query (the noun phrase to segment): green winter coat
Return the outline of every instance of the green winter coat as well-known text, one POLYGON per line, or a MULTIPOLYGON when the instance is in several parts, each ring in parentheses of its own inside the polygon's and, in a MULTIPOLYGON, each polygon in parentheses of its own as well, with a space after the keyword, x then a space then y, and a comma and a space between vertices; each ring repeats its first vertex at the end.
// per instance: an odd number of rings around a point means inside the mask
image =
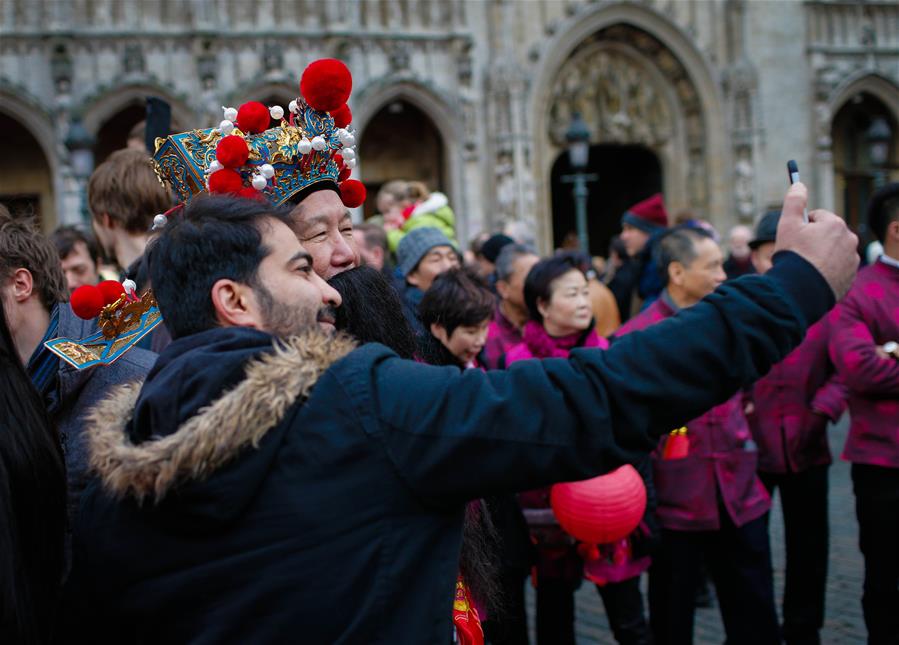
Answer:
POLYGON ((413 229, 423 227, 436 227, 447 236, 454 245, 458 246, 455 233, 455 216, 448 203, 448 199, 443 193, 433 192, 427 200, 418 204, 409 218, 401 228, 387 231, 388 244, 391 252, 395 253, 402 238, 413 229))

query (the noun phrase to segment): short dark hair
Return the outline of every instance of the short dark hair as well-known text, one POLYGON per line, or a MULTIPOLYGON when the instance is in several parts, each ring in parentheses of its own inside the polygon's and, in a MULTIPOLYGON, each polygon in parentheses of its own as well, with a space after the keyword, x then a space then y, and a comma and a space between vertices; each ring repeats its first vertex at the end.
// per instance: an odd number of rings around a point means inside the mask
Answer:
POLYGON ((269 218, 287 223, 286 212, 271 205, 248 199, 222 196, 202 196, 196 198, 185 208, 172 214, 159 236, 148 245, 146 254, 150 280, 167 328, 173 339, 197 333, 218 326, 210 294, 214 283, 222 278, 256 286, 258 265, 271 251, 262 242, 262 227, 269 218))
POLYGON ((541 324, 543 323, 543 317, 538 308, 538 301, 549 301, 552 294, 552 283, 557 279, 573 270, 584 273, 579 264, 576 254, 566 253, 543 259, 536 263, 527 276, 524 286, 524 299, 531 319, 541 324))
POLYGON ((50 236, 51 241, 53 242, 57 249, 60 260, 63 260, 73 252, 76 244, 80 242, 84 244, 91 259, 96 264, 99 260, 99 252, 97 244, 92 235, 88 234, 73 226, 63 226, 56 229, 50 236))
POLYGON ((899 221, 899 183, 891 183, 877 191, 872 197, 868 207, 868 224, 876 239, 883 244, 886 240, 886 232, 890 222, 899 221))
POLYGON ((30 218, 16 218, 11 215, 6 207, 0 204, 0 281, 6 281, 19 269, 26 269, 31 273, 34 289, 39 295, 41 301, 48 311, 57 303, 67 301, 69 293, 66 280, 55 248, 48 238, 38 230, 36 222, 30 218))
POLYGON ((435 323, 441 325, 446 331, 447 335, 451 335, 457 327, 480 324, 491 317, 496 303, 495 297, 483 280, 469 269, 457 268, 445 272, 436 277, 430 287, 425 293, 419 306, 419 314, 422 322, 427 330, 435 323))
POLYGON ((366 245, 370 247, 378 247, 382 248, 386 255, 388 251, 388 242, 386 233, 383 226, 370 222, 363 222, 354 226, 354 229, 362 232, 366 245))
POLYGON ((681 225, 665 232, 659 237, 653 251, 653 256, 663 285, 667 286, 669 282, 668 268, 671 263, 678 262, 685 266, 693 262, 697 256, 695 244, 704 239, 715 240, 710 232, 702 228, 685 225, 681 225))

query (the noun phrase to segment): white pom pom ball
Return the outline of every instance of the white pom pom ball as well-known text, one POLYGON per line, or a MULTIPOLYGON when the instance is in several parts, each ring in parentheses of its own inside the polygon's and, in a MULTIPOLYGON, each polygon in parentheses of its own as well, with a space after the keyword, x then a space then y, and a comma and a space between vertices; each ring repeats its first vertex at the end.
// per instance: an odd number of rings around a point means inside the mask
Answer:
POLYGON ((290 112, 296 114, 299 110, 298 105, 296 100, 292 100, 289 104, 288 109, 290 112))
POLYGON ((353 160, 356 158, 356 154, 354 148, 344 148, 341 152, 342 157, 343 156, 344 161, 353 160))
POLYGON ((224 119, 232 122, 236 120, 238 115, 237 109, 230 107, 226 107, 222 106, 224 119))
POLYGON ((346 130, 342 130, 341 132, 338 132, 338 136, 341 143, 344 147, 352 147, 355 143, 355 138, 353 134, 346 130))
POLYGON ((260 173, 264 178, 269 179, 273 177, 275 173, 273 166, 269 164, 265 164, 260 167, 260 173))
POLYGON ((305 155, 312 151, 312 143, 308 139, 304 137, 298 144, 298 149, 301 155, 305 155))
POLYGON ((269 108, 270 115, 272 119, 278 121, 282 119, 284 115, 284 111, 282 107, 277 105, 269 108))
POLYGON ((220 170, 225 167, 215 158, 211 163, 206 172, 207 174, 211 174, 220 170))
POLYGON ((127 279, 121 283, 126 293, 127 294, 131 294, 135 293, 137 286, 135 282, 131 279, 127 279))
POLYGON ((345 159, 344 162, 345 166, 351 170, 355 168, 357 163, 356 159, 345 159))
POLYGON ((219 128, 223 136, 227 136, 231 134, 234 129, 234 125, 232 121, 228 120, 224 120, 220 122, 219 128))
POLYGON ((154 217, 153 224, 153 229, 160 229, 164 227, 167 223, 167 217, 163 214, 158 214, 154 217))
POLYGON ((261 175, 257 174, 252 177, 252 185, 257 191, 261 191, 266 187, 267 183, 266 178, 261 175))
POLYGON ((314 150, 320 151, 324 150, 327 146, 324 138, 320 136, 317 136, 312 139, 311 143, 314 150))

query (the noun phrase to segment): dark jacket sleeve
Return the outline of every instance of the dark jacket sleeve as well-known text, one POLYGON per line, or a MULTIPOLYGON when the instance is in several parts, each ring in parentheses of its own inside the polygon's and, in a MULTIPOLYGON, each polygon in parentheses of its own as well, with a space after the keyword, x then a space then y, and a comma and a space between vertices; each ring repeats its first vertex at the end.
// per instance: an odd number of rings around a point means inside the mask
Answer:
POLYGON ((738 389, 752 383, 797 346, 808 327, 834 305, 833 294, 821 275, 798 255, 778 254, 774 268, 765 276, 747 276, 723 285, 700 303, 647 330, 623 337, 608 350, 578 349, 568 359, 521 361, 505 371, 489 372, 432 367, 402 360, 384 350, 371 361, 368 378, 376 416, 373 430, 397 472, 424 501, 447 504, 497 493, 529 489, 558 481, 582 479, 635 460, 653 448, 661 435, 731 397, 738 389))

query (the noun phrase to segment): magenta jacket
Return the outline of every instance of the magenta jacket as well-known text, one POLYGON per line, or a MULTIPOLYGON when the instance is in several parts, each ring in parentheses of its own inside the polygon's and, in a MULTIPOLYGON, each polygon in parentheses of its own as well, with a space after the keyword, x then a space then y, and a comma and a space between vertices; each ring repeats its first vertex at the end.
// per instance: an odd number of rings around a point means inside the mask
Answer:
POLYGON ((829 345, 831 358, 849 391, 850 431, 843 453, 843 458, 854 463, 899 468, 899 361, 892 358, 881 358, 876 353, 876 347, 890 341, 899 342, 899 268, 891 266, 881 260, 860 271, 850 291, 830 315, 830 320, 833 327, 829 345))
POLYGON ((768 473, 800 472, 812 466, 832 463, 826 432, 828 420, 836 422, 846 409, 847 392, 828 355, 830 326, 826 317, 808 329, 804 342, 754 385, 751 394, 755 411, 748 416, 751 430, 759 451, 759 470, 768 473))
MULTIPOLYGON (((537 574, 538 584, 541 577, 566 578, 573 574, 579 577, 581 572, 577 569, 571 570, 572 545, 573 541, 557 524, 551 510, 549 496, 550 486, 521 493, 519 497, 525 516, 532 528, 532 538, 537 542, 538 550, 537 574)), ((567 357, 571 349, 579 347, 609 348, 608 340, 597 335, 593 326, 588 332, 559 338, 550 337, 541 325, 529 320, 522 331, 522 342, 510 348, 506 353, 506 365, 516 361, 536 358, 567 357)), ((616 583, 635 577, 650 567, 651 559, 647 556, 633 556, 631 540, 626 538, 615 544, 599 545, 593 554, 588 556, 583 565, 583 576, 598 584, 616 583)), ((582 556, 592 549, 578 549, 578 553, 582 556)), ((637 531, 647 531, 646 527, 640 527, 637 531)))
POLYGON ((514 346, 522 342, 522 333, 506 318, 497 304, 493 318, 488 329, 488 334, 484 349, 484 353, 486 360, 486 368, 491 369, 497 369, 501 358, 514 346))
MULTIPOLYGON (((758 453, 753 447, 749 426, 743 411, 743 396, 742 392, 699 417, 685 423, 688 429, 689 453, 684 459, 661 459, 664 437, 653 455, 653 475, 658 501, 657 517, 664 528, 682 531, 715 530, 720 529, 719 495, 733 523, 740 526, 763 515, 770 508, 770 497, 757 475, 758 453)), ((615 335, 620 336, 647 328, 676 314, 665 292, 646 309, 626 323, 615 335)))

